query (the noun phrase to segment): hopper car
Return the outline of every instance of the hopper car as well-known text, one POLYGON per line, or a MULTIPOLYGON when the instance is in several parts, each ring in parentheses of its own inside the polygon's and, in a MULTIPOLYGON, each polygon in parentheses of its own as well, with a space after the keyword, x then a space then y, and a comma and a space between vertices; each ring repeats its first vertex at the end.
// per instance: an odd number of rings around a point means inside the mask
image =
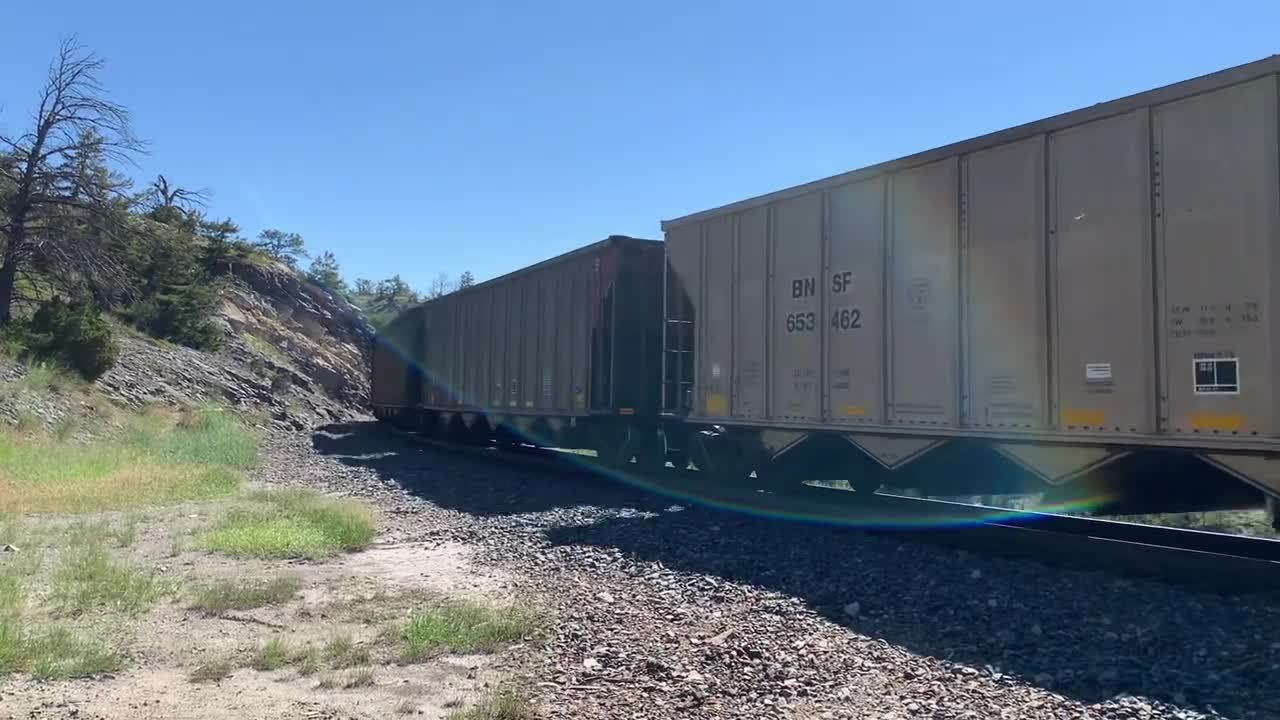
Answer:
POLYGON ((718 481, 776 487, 799 478, 840 477, 864 493, 886 485, 939 495, 1035 493, 1133 511, 1195 510, 1266 503, 1274 512, 1280 492, 1280 121, 1280 56, 1271 58, 662 222, 663 242, 617 237, 414 308, 392 323, 376 342, 373 376, 373 409, 381 419, 467 442, 514 440, 593 449, 607 462, 654 468, 689 462, 718 481))

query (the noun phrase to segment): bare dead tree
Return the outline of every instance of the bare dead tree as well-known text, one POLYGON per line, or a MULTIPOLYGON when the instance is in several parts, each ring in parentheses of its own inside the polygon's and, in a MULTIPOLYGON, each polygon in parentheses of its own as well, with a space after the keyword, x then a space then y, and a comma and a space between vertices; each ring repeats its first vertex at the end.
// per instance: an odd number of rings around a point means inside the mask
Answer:
POLYGON ((107 232, 114 212, 125 199, 129 181, 107 169, 107 163, 129 163, 145 146, 132 134, 128 109, 105 98, 105 93, 96 76, 106 62, 82 47, 74 37, 63 41, 49 69, 48 77, 40 95, 32 129, 18 136, 0 135, 0 150, 8 159, 0 165, 0 190, 4 190, 0 223, 0 327, 10 320, 17 276, 34 262, 44 267, 61 267, 86 276, 110 271, 110 262, 78 234, 67 235, 73 224, 85 225, 98 233, 107 232))
POLYGON ((149 186, 146 194, 148 206, 152 209, 167 208, 175 208, 188 212, 206 205, 209 197, 208 189, 191 190, 172 184, 163 174, 159 174, 155 180, 149 186))
POLYGON ((431 282, 428 291, 429 298, 434 299, 440 298, 452 291, 453 287, 446 272, 440 272, 431 282))

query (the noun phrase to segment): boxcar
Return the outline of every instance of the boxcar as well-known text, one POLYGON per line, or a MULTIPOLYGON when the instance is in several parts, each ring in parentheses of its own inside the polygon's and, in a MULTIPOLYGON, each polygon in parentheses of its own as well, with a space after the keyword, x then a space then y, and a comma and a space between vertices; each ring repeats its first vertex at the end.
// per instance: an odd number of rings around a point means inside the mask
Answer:
POLYGON ((485 442, 491 439, 596 449, 606 459, 659 456, 658 418, 660 409, 662 246, 658 241, 612 236, 600 242, 428 302, 405 313, 388 327, 374 354, 373 399, 375 414, 430 435, 443 435, 457 442, 485 442))
POLYGON ((950 483, 956 493, 1070 484, 1097 491, 1097 478, 1119 478, 1142 493, 1219 492, 1215 472, 1249 484, 1256 499, 1280 492, 1280 386, 1277 381, 1280 304, 1280 155, 1277 148, 1277 57, 1224 71, 662 223, 666 239, 664 411, 691 422, 687 443, 701 464, 734 477, 796 463, 857 468, 861 489, 950 483))

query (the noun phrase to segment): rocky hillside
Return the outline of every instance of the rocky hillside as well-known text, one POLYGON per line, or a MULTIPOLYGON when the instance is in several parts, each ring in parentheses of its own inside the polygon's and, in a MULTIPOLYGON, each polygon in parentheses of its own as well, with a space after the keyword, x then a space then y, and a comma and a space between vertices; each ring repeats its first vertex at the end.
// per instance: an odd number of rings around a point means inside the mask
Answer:
MULTIPOLYGON (((260 413, 274 424, 300 429, 363 414, 368 398, 368 366, 373 330, 362 312, 342 298, 306 281, 290 268, 274 263, 247 263, 235 265, 218 316, 226 337, 221 351, 203 352, 153 339, 121 326, 116 335, 121 350, 117 364, 96 382, 100 392, 133 406, 154 402, 182 403, 216 401, 260 413)), ((10 383, 10 389, 0 393, 0 418, 55 426, 63 417, 79 411, 69 397, 21 391, 22 383, 10 383)), ((29 370, 0 357, 0 381, 21 379, 29 370)))

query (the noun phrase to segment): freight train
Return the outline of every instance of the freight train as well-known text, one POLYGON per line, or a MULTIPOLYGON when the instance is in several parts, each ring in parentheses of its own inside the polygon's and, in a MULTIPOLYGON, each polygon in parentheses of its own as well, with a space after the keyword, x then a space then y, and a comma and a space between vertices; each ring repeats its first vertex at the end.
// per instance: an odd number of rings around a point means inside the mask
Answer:
POLYGON ((1201 509, 1265 502, 1274 512, 1280 491, 1280 287, 1280 102, 1278 56, 661 223, 665 242, 618 236, 415 307, 391 323, 375 342, 371 403, 378 418, 460 443, 518 442, 593 449, 605 463, 645 470, 690 463, 719 481, 773 488, 794 480, 838 476, 863 493, 888 485, 939 495, 1039 491, 1063 499, 1145 511, 1201 509))

